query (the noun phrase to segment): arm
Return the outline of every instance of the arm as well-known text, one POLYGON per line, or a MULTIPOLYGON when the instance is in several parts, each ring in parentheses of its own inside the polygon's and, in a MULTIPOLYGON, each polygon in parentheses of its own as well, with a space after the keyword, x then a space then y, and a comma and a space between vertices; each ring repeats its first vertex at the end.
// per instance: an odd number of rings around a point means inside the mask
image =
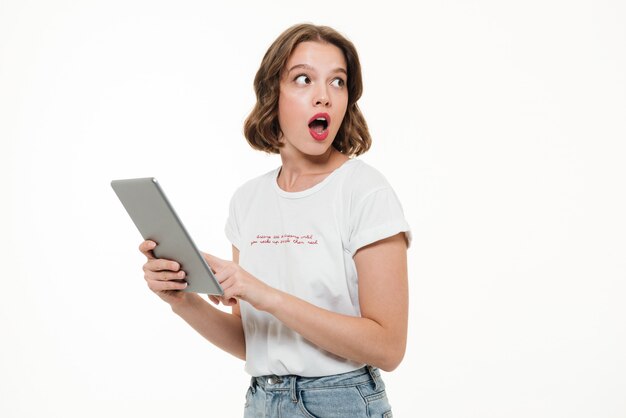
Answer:
POLYGON ((202 336, 218 347, 240 359, 245 360, 245 343, 242 325, 240 317, 234 314, 227 313, 213 307, 205 300, 196 294, 190 294, 187 298, 187 303, 172 305, 172 310, 183 319, 202 336))
POLYGON ((387 371, 395 369, 400 363, 404 355, 406 343, 408 308, 408 295, 406 257, 406 246, 403 233, 377 242, 358 250, 354 257, 359 279, 359 298, 362 317, 353 317, 339 314, 317 307, 283 292, 279 292, 278 303, 267 310, 289 327, 318 346, 337 355, 362 363, 373 365, 387 371))
POLYGON ((401 361, 405 353, 408 316, 408 286, 406 252, 407 247, 403 232, 359 249, 354 257, 359 279, 359 293, 361 317, 348 316, 320 308, 305 301, 266 285, 237 266, 229 265, 210 256, 209 261, 218 265, 217 277, 225 288, 225 298, 236 297, 246 300, 258 309, 266 311, 319 347, 341 357, 376 366, 387 371, 395 369, 401 361))
MULTIPOLYGON (((145 278, 150 288, 165 301, 169 303, 173 311, 183 319, 199 333, 213 344, 236 357, 245 360, 245 342, 242 323, 238 308, 233 306, 233 312, 229 314, 213 307, 205 299, 194 293, 181 292, 186 285, 180 281, 184 278, 184 272, 180 271, 180 266, 174 261, 155 258, 151 250, 155 247, 152 241, 145 241, 139 248, 149 260, 144 266, 145 278)), ((238 250, 233 246, 233 262, 238 263, 238 250)))

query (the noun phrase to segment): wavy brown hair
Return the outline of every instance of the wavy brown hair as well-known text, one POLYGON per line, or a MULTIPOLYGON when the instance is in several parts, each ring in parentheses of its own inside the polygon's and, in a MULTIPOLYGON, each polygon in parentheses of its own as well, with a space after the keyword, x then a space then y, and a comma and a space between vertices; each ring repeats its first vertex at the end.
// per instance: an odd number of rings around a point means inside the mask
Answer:
POLYGON ((278 119, 278 105, 280 90, 280 81, 288 59, 298 44, 308 41, 326 42, 336 46, 343 52, 347 65, 347 77, 348 99, 347 109, 341 125, 333 142, 333 147, 344 154, 357 156, 367 151, 371 145, 371 137, 364 117, 357 104, 363 89, 360 63, 356 49, 351 42, 331 27, 308 24, 298 24, 289 28, 278 37, 268 49, 255 76, 254 85, 257 100, 255 106, 244 122, 244 134, 251 147, 270 153, 279 153, 279 148, 284 145, 278 141, 282 133, 278 119))

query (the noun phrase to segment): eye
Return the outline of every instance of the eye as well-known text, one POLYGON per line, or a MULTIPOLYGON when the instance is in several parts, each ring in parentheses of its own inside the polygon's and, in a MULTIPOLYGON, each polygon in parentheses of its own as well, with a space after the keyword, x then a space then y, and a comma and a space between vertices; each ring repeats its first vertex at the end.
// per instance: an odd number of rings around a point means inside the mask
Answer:
POLYGON ((335 87, 344 87, 345 85, 345 81, 341 78, 338 77, 333 80, 332 79, 331 85, 335 87))
POLYGON ((295 83, 300 85, 304 85, 312 83, 311 82, 310 78, 305 74, 301 74, 297 76, 296 76, 294 80, 295 83))

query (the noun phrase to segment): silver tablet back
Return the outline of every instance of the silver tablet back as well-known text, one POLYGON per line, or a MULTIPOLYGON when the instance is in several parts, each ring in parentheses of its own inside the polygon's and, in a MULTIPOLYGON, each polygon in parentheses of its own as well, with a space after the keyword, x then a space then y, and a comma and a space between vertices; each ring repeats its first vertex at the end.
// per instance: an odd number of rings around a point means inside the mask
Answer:
POLYGON ((177 261, 186 273, 186 280, 188 284, 184 291, 217 295, 222 295, 223 291, 205 260, 193 242, 155 178, 137 178, 137 179, 112 180, 111 185, 120 200, 144 239, 154 240, 158 244, 153 252, 157 258, 163 258, 177 261))

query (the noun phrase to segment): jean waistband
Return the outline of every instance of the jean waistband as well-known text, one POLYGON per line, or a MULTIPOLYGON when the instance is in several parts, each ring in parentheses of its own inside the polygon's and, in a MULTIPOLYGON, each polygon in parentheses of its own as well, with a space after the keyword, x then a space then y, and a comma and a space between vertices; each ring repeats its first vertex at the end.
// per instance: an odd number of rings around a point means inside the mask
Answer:
POLYGON ((251 386, 253 393, 257 386, 263 388, 264 390, 291 391, 295 400, 297 390, 304 389, 335 387, 345 387, 354 386, 373 381, 377 390, 382 384, 379 369, 371 366, 367 366, 350 372, 328 376, 314 377, 306 377, 294 375, 284 375, 280 376, 274 375, 269 375, 256 377, 252 377, 251 382, 251 386))

